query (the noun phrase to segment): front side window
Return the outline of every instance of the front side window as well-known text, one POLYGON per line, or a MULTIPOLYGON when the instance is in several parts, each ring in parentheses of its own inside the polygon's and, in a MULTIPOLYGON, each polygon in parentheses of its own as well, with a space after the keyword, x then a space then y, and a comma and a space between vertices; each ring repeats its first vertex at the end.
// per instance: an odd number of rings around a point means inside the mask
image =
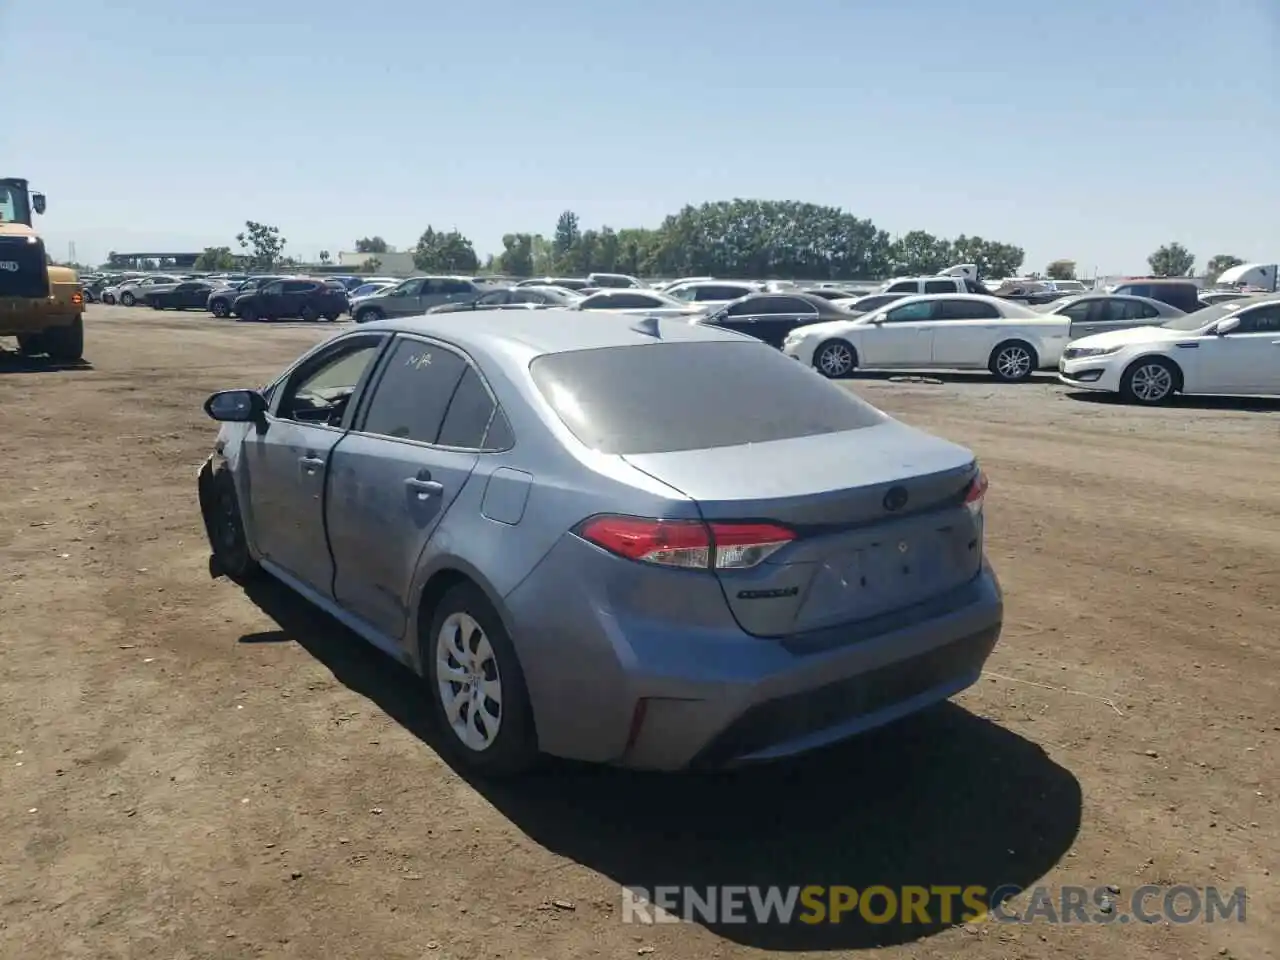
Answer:
POLYGON ((397 297, 415 297, 419 295, 424 283, 424 279, 412 279, 402 283, 391 290, 389 295, 397 297))
POLYGON ((1280 304, 1270 304, 1240 314, 1240 326, 1232 334, 1249 333, 1275 333, 1280 332, 1280 304))
POLYGON ((884 291, 886 293, 917 293, 917 283, 914 281, 901 281, 893 284, 884 291))
POLYGON ((425 443, 436 443, 451 398, 468 366, 462 357, 450 350, 429 342, 402 337, 394 348, 374 391, 361 430, 367 433, 425 443))
POLYGON ((346 344, 335 345, 317 357, 305 362, 290 377, 280 398, 276 413, 278 418, 314 424, 337 426, 341 423, 351 396, 378 354, 383 342, 381 338, 359 337, 346 344))
POLYGON ((919 301, 900 306, 889 311, 886 315, 886 320, 891 323, 906 322, 918 322, 932 319, 935 304, 931 301, 919 301))

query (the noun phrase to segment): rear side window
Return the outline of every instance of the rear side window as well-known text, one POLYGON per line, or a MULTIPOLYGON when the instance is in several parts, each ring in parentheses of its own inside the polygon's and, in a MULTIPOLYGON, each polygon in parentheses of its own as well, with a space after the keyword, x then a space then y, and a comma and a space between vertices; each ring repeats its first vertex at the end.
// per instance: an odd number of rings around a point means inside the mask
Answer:
POLYGON ((999 319, 1000 314, 995 305, 981 301, 956 300, 941 300, 937 306, 936 318, 942 320, 968 320, 999 319))
POLYGON ((727 301, 737 299, 752 292, 751 288, 726 286, 702 286, 693 289, 693 299, 697 301, 727 301))
POLYGON ((457 354, 431 343, 410 339, 401 339, 394 349, 373 394, 362 428, 363 432, 389 437, 435 444, 452 396, 467 368, 466 362, 457 354))
POLYGON ((917 292, 917 283, 914 281, 902 281, 893 284, 884 291, 886 293, 913 293, 917 292))
POLYGON ((608 454, 638 454, 715 448, 850 431, 874 425, 886 419, 879 411, 773 348, 758 342, 681 342, 605 348, 545 355, 534 360, 529 369, 537 388, 567 428, 584 446, 608 454))
POLYGON ((952 293, 956 292, 956 286, 954 282, 950 281, 926 281, 924 285, 924 294, 933 294, 952 293))
POLYGON ((464 294, 468 294, 476 292, 476 288, 471 284, 465 281, 457 280, 445 280, 440 282, 440 287, 439 292, 449 295, 464 294))
POLYGON ((480 377, 473 368, 467 367, 450 403, 436 442, 441 445, 475 449, 483 449, 487 430, 495 410, 495 403, 480 377))

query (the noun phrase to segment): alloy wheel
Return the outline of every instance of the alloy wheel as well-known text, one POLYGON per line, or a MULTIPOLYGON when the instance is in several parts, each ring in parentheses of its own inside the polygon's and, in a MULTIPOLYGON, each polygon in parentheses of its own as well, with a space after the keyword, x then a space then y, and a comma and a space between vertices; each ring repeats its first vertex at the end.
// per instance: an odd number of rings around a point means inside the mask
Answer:
POLYGON ((1162 364, 1150 363, 1141 366, 1134 370, 1130 379, 1130 388, 1135 398, 1146 403, 1156 403, 1165 399, 1173 391, 1173 378, 1169 369, 1162 364))
POLYGON ((824 346, 820 352, 817 364, 822 373, 828 377, 838 377, 846 374, 853 368, 853 357, 851 349, 843 343, 833 343, 824 346))
POLYGON ((1018 380, 1025 379, 1031 373, 1032 359, 1030 354, 1025 347, 1015 346, 1004 347, 997 356, 995 366, 998 374, 1003 380, 1018 380))

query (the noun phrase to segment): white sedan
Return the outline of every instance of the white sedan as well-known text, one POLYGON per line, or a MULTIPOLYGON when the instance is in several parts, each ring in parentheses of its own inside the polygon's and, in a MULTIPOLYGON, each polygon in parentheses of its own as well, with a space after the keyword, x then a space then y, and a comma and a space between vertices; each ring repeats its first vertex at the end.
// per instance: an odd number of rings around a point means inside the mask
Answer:
POLYGON ((1071 387, 1116 393, 1130 402, 1157 404, 1167 400, 1175 393, 1221 395, 1280 395, 1280 295, 1268 294, 1219 304, 1173 319, 1160 326, 1131 328, 1085 337, 1072 342, 1064 352, 1059 365, 1060 380, 1071 387))
POLYGON ((782 351, 831 378, 845 376, 856 368, 945 369, 988 369, 1001 381, 1026 381, 1038 369, 1055 367, 1067 340, 1069 322, 1066 317, 1047 315, 1015 302, 971 293, 906 296, 874 311, 848 319, 803 326, 792 331, 784 342, 782 351))

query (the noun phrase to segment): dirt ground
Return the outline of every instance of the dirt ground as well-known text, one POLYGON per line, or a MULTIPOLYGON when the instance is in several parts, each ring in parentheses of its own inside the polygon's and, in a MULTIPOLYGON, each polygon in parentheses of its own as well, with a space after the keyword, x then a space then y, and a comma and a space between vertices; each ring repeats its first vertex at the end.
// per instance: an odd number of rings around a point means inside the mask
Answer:
POLYGON ((0 355, 0 958, 400 958, 749 957, 772 953, 846 955, 883 945, 886 958, 1263 958, 1280 952, 1280 825, 1276 795, 1280 788, 1280 403, 1196 402, 1150 412, 1072 396, 1051 381, 1004 387, 977 376, 918 383, 865 377, 850 386, 892 414, 975 448, 990 475, 988 550, 1007 591, 1007 623, 986 677, 953 704, 803 761, 714 776, 648 776, 557 763, 514 784, 471 783, 437 757, 422 693, 411 676, 279 588, 246 592, 209 575, 194 478, 216 432, 199 407, 214 388, 259 384, 333 327, 272 326, 95 306, 87 313, 87 366, 61 370, 0 355), (623 925, 619 884, 784 884, 1034 884, 1247 886, 1244 924, 875 926, 623 925))

